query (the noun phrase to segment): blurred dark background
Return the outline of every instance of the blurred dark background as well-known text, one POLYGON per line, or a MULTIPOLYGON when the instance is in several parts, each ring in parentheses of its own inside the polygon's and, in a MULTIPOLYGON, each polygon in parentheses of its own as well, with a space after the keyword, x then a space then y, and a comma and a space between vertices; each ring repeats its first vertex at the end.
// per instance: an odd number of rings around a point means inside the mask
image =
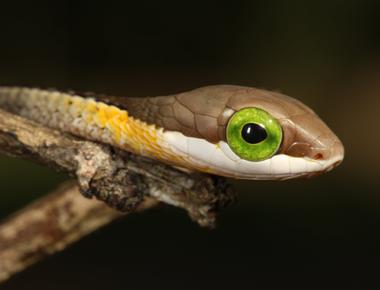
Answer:
MULTIPOLYGON (((303 101, 317 111, 342 140, 346 148, 346 158, 342 165, 332 172, 313 179, 284 182, 234 182, 239 192, 239 202, 221 213, 217 230, 212 231, 201 229, 187 218, 184 212, 171 208, 163 208, 130 217, 93 234, 67 250, 31 268, 0 287, 4 289, 149 289, 380 289, 379 267, 380 255, 379 127, 380 121, 380 1, 349 1, 186 1, 36 1, 21 2, 2 1, 0 23, 0 84, 52 87, 130 96, 148 96, 169 94, 211 84, 236 84, 282 91, 303 101)), ((54 188, 65 176, 31 163, 2 156, 0 160, 0 217, 4 217, 54 188)))

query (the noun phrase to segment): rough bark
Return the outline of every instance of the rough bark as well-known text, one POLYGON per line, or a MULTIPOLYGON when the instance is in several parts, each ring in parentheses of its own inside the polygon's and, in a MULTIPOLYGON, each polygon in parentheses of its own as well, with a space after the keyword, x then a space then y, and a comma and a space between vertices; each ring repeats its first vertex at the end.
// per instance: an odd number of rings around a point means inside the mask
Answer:
MULTIPOLYGON (((4 281, 14 274, 24 269, 47 256, 64 249, 69 245, 80 239, 84 236, 122 216, 123 214, 109 207, 105 204, 100 202, 95 202, 80 195, 78 188, 75 183, 69 183, 61 186, 54 192, 27 207, 6 220, 0 227, 0 282, 4 281)), ((152 207, 158 204, 158 201, 152 198, 147 198, 135 209, 138 211, 144 210, 152 207)))
POLYGON ((121 216, 121 212, 132 212, 151 207, 160 201, 187 210, 191 218, 203 226, 213 227, 215 220, 216 212, 235 199, 235 193, 223 178, 203 174, 183 172, 166 165, 101 144, 76 137, 48 128, 7 112, 0 110, 0 152, 10 155, 25 158, 69 173, 77 178, 77 186, 64 187, 21 211, 0 225, 0 281, 41 259, 48 254, 64 249, 68 245, 85 235, 121 216), (95 197, 108 205, 84 198, 78 192, 88 197, 95 197))

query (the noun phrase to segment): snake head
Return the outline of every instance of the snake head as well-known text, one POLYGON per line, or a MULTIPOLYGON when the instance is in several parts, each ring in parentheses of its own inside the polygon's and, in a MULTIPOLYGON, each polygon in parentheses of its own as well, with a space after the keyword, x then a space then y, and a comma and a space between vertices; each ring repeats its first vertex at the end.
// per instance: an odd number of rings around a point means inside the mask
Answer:
POLYGON ((331 170, 343 160, 344 148, 339 139, 317 115, 307 106, 294 98, 275 92, 239 86, 216 85, 168 96, 144 98, 130 98, 88 94, 79 95, 16 87, 0 87, 0 105, 30 119, 60 130, 101 142, 181 168, 241 179, 263 179, 280 180, 315 175, 331 170))
POLYGON ((337 166, 344 158, 344 148, 341 142, 328 126, 318 117, 316 113, 300 101, 282 94, 259 89, 236 86, 220 85, 206 87, 175 95, 171 106, 176 125, 171 127, 162 122, 168 138, 174 149, 187 154, 187 162, 185 166, 212 173, 242 179, 287 179, 301 177, 308 177, 328 171, 337 166))

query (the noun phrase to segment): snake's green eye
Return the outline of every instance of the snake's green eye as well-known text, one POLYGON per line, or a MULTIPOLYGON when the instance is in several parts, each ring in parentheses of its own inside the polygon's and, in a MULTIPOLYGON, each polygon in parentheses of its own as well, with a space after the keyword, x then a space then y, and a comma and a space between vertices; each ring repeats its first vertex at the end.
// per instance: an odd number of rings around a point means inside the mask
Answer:
POLYGON ((233 152, 243 159, 251 161, 259 161, 267 159, 273 156, 278 150, 282 141, 282 129, 279 122, 267 112, 258 108, 252 107, 250 108, 245 108, 235 113, 230 119, 227 126, 226 135, 228 144, 233 152))

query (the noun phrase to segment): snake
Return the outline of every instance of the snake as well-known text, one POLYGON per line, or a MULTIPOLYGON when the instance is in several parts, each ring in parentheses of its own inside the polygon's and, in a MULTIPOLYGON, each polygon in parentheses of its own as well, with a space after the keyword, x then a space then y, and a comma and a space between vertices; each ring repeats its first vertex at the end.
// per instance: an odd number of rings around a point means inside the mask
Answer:
POLYGON ((311 177, 331 170, 341 163, 344 157, 344 148, 341 141, 313 110, 299 100, 278 92, 250 87, 231 85, 212 85, 188 91, 164 96, 138 98, 113 96, 90 93, 65 92, 52 89, 4 86, 0 86, 0 108, 29 119, 46 126, 87 139, 107 144, 120 149, 165 163, 186 171, 196 171, 238 179, 263 180, 283 180, 302 177, 311 177))

